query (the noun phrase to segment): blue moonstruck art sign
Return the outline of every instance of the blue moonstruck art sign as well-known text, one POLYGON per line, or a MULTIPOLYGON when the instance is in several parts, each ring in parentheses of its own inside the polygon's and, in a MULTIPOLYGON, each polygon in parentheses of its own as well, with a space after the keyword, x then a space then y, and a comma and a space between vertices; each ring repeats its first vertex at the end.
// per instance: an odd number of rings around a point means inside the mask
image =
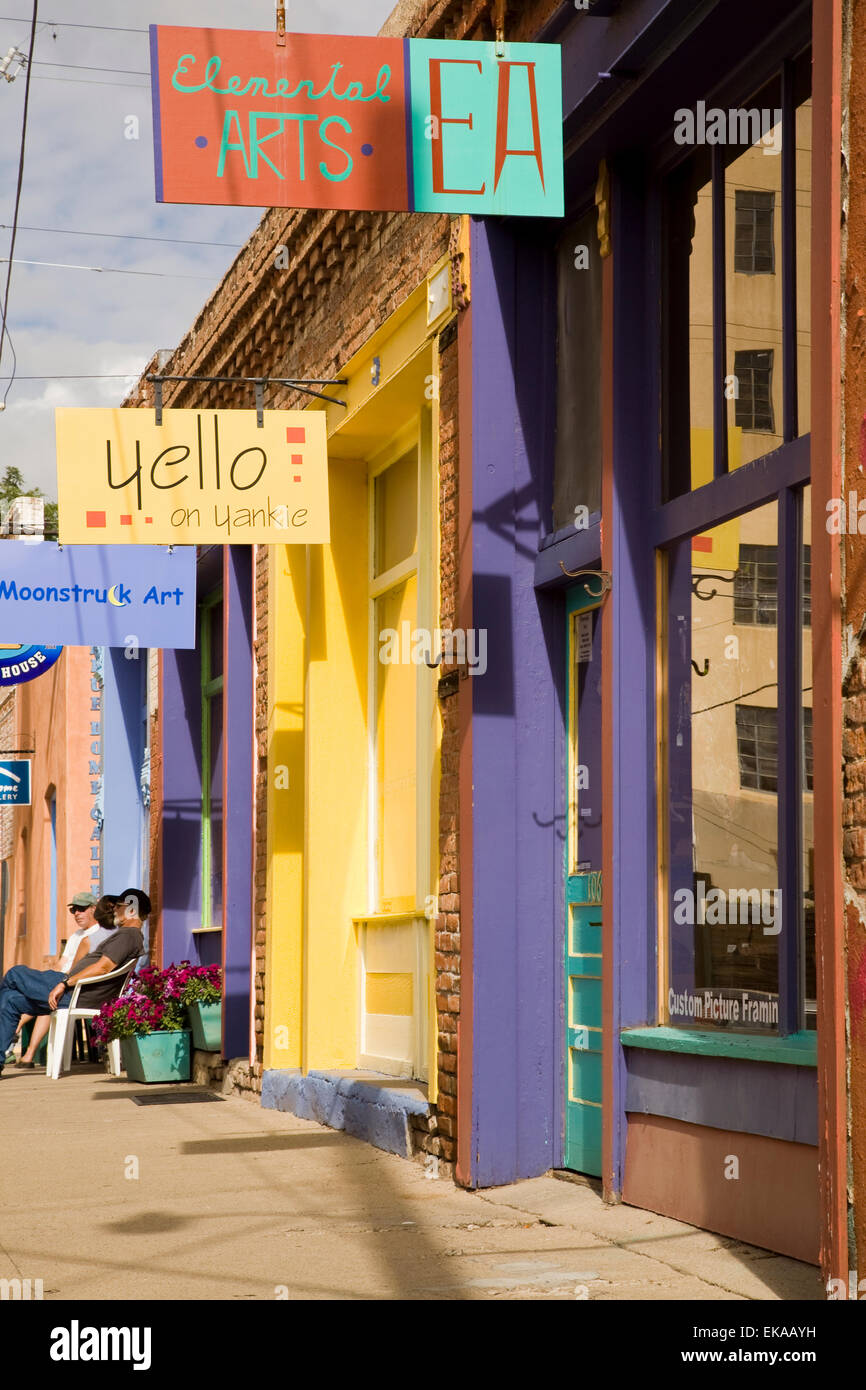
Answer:
POLYGON ((59 546, 46 540, 34 545, 20 540, 0 541, 0 633, 43 643, 91 646, 192 649, 195 645, 196 603, 196 564, 194 547, 175 548, 83 545, 59 546))

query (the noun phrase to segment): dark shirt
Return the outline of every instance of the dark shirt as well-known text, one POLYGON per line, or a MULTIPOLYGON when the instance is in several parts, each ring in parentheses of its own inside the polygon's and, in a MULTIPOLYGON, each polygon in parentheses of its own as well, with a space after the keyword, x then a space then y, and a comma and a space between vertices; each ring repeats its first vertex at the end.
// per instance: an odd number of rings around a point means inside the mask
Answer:
MULTIPOLYGON (((117 967, 142 954, 144 949, 142 932, 136 927, 121 927, 101 942, 98 949, 82 957, 75 968, 73 984, 67 988, 73 988, 78 976, 105 956, 109 957, 117 967)), ((93 984, 84 981, 79 1001, 84 1008, 97 1008, 116 997, 123 982, 121 976, 105 982, 97 976, 93 984)))

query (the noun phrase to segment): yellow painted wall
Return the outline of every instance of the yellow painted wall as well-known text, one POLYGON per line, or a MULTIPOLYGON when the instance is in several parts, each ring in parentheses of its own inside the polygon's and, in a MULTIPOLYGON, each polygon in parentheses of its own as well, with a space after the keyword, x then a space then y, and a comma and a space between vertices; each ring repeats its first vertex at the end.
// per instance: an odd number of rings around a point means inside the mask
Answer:
MULTIPOLYGON (((421 418, 422 449, 428 448, 429 474, 420 509, 418 623, 434 629, 439 625, 438 435, 433 377, 435 355, 426 324, 426 289, 422 284, 384 329, 344 369, 349 411, 328 407, 331 544, 272 548, 269 561, 268 925, 264 1068, 349 1069, 359 1066, 361 996, 358 922, 370 909, 368 665, 370 661, 368 519, 368 464, 421 418), (372 388, 368 356, 374 345, 383 367, 379 388, 372 388), (289 789, 277 786, 280 768, 288 769, 289 789)), ((435 692, 438 672, 423 670, 427 681, 408 743, 417 746, 416 763, 407 770, 415 780, 425 828, 404 867, 410 910, 421 909, 438 884, 438 794, 441 723, 435 692)), ((379 1009, 399 996, 401 1008, 394 1017, 405 1018, 407 966, 398 960, 373 963, 372 1001, 379 1009)), ((436 1034, 431 924, 428 978, 420 994, 428 999, 427 1034, 434 1059, 436 1034)), ((414 680, 417 667, 391 673, 414 680)), ((436 1092, 434 1067, 430 1074, 431 1097, 436 1092)))
POLYGON ((331 546, 310 548, 309 593, 310 639, 307 657, 306 837, 307 857, 305 965, 307 992, 307 1047, 303 1065, 310 1068, 353 1068, 358 1064, 358 970, 356 936, 352 920, 367 902, 367 741, 367 486, 365 465, 357 461, 332 459, 329 467, 331 496, 331 546))
POLYGON ((303 714, 306 611, 306 547, 281 545, 268 547, 268 672, 267 919, 264 1068, 290 1068, 302 1065, 302 944, 305 747, 303 714))

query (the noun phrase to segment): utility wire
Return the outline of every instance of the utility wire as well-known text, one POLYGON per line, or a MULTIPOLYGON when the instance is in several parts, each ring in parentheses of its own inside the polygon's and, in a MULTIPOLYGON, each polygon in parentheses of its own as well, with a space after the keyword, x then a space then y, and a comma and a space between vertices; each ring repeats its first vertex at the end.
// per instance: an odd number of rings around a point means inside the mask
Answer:
POLYGON ((102 81, 98 79, 85 79, 65 78, 51 75, 39 74, 34 74, 34 80, 45 80, 78 85, 105 85, 135 90, 150 91, 149 87, 142 84, 134 84, 118 81, 102 81))
POLYGON ((128 70, 82 65, 77 65, 65 63, 57 63, 35 60, 34 66, 47 66, 78 71, 86 71, 104 73, 116 73, 120 75, 132 75, 147 78, 151 75, 149 73, 136 70, 128 70))
POLYGON ((6 336, 12 356, 12 374, 9 378, 0 377, 0 380, 9 380, 9 385, 3 399, 4 407, 12 382, 15 380, 17 372, 17 355, 15 351, 12 338, 7 325, 6 336))
MULTIPOLYGON (((38 0, 33 0, 33 11, 32 15, 28 58, 25 82, 25 91, 20 142, 20 150, 12 229, 9 252, 7 273, 0 327, 0 360, 2 360, 3 345, 6 331, 16 236, 23 181, 29 101, 32 63, 38 19, 38 0)), ((13 381, 17 364, 14 364, 12 374, 3 399, 4 407, 13 381)))
MULTIPOLYGON (((148 33, 148 29, 136 29, 111 26, 83 24, 79 23, 59 22, 45 20, 41 22, 43 26, 49 28, 70 27, 117 32, 138 33, 143 34, 148 33)), ((0 21, 7 22, 25 22, 22 17, 0 16, 0 21)))
MULTIPOLYGON (((186 239, 130 234, 117 234, 105 232, 81 231, 74 229, 61 229, 19 224, 19 231, 25 231, 49 233, 55 235, 74 235, 84 237, 96 237, 201 246, 219 247, 230 249, 241 249, 240 244, 202 241, 191 239, 186 239)), ((9 229, 9 224, 0 224, 0 230, 9 229)))
MULTIPOLYGON (((47 268, 58 268, 87 271, 97 273, 113 273, 125 275, 142 276, 154 278, 178 278, 193 280, 213 282, 213 276, 201 276, 167 272, 154 272, 108 267, 97 267, 73 264, 55 263, 17 258, 15 264, 47 268)), ((0 258, 0 264, 4 263, 9 259, 11 266, 11 258, 0 258)))

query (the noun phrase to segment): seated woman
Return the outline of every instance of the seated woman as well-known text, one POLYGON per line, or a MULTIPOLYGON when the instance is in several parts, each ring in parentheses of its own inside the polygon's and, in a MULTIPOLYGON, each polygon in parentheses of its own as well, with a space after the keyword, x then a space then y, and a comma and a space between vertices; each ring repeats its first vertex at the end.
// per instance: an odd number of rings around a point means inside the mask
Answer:
MULTIPOLYGON (((68 908, 76 920, 76 929, 67 940, 65 948, 54 968, 65 973, 72 973, 73 967, 84 955, 93 950, 115 930, 114 921, 115 907, 114 898, 104 897, 97 901, 90 893, 79 893, 74 896, 68 908)), ((35 1068, 35 1056, 50 1027, 50 1015, 40 1015, 35 1018, 27 1050, 17 1062, 17 1066, 29 1069, 35 1068)), ((21 1028, 32 1016, 26 1014, 21 1020, 21 1028)), ((8 1057, 7 1062, 16 1063, 15 1057, 8 1057)))

